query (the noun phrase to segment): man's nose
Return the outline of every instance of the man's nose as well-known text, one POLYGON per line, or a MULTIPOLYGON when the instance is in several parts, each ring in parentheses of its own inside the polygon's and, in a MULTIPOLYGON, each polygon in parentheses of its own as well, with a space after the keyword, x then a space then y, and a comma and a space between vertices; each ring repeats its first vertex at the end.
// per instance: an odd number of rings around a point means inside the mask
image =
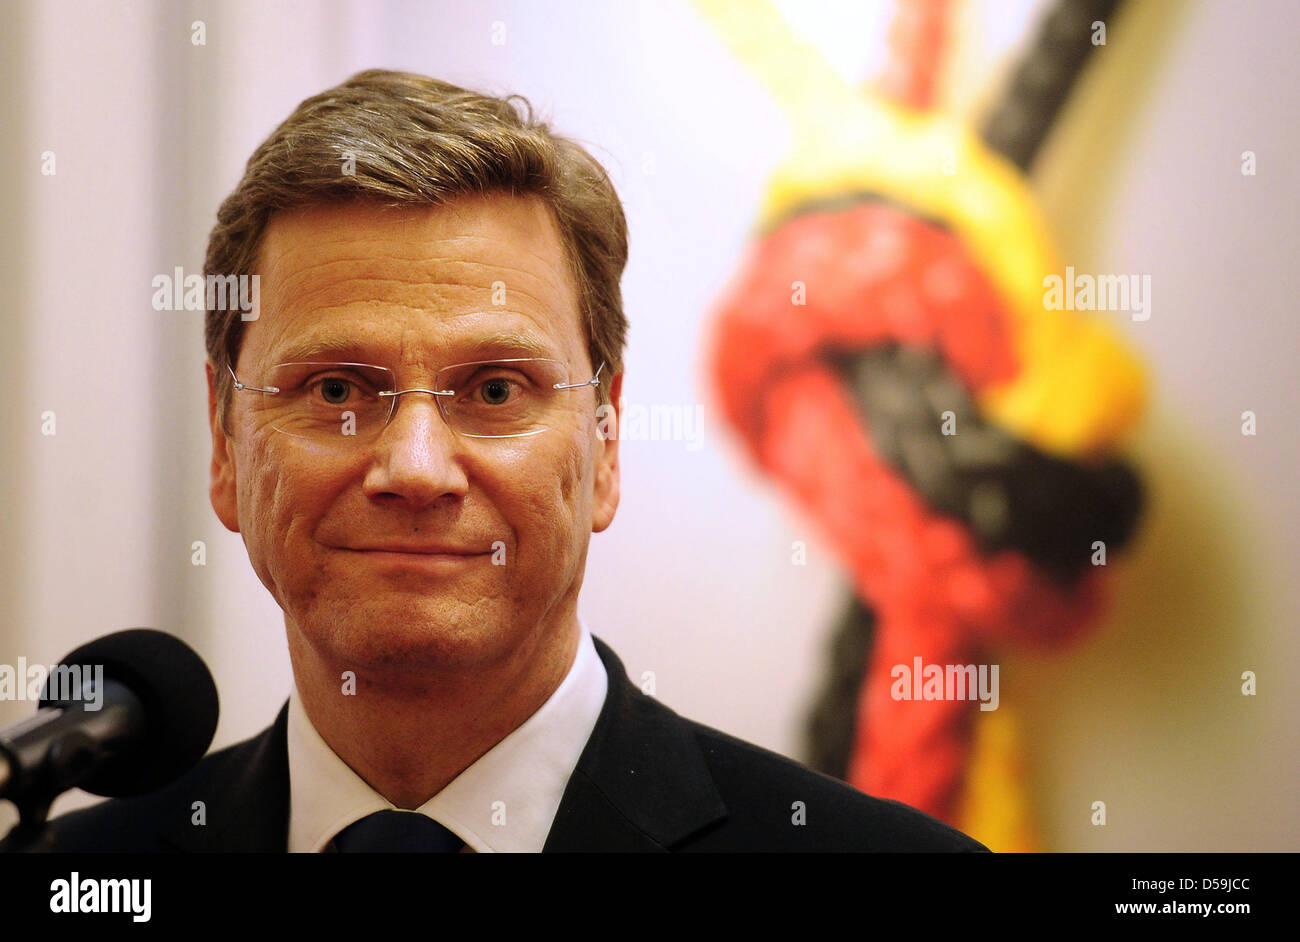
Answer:
POLYGON ((366 475, 364 489, 367 497, 387 501, 399 501, 416 508, 427 506, 445 497, 463 498, 468 492, 468 478, 461 462, 461 440, 446 423, 434 396, 419 391, 396 396, 392 417, 372 446, 374 459, 366 475))

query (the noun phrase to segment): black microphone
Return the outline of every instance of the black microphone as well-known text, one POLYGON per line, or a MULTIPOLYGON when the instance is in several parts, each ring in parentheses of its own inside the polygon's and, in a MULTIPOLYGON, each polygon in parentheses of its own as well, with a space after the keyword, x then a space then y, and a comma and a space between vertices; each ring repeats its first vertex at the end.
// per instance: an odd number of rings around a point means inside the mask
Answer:
POLYGON ((190 647, 172 635, 152 629, 136 628, 109 634, 75 650, 49 672, 36 716, 0 731, 0 798, 10 799, 23 814, 22 828, 40 827, 54 797, 75 786, 103 797, 127 797, 160 789, 194 766, 210 747, 220 713, 216 688, 208 668, 190 647))

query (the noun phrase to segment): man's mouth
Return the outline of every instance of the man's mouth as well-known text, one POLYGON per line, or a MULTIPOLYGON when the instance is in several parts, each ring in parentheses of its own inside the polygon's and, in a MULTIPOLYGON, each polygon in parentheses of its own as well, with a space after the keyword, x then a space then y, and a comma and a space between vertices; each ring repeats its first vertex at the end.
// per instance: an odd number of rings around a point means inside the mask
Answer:
POLYGON ((477 551, 463 547, 429 546, 410 547, 368 546, 343 548, 345 552, 352 554, 363 564, 372 564, 387 570, 429 572, 437 573, 454 571, 479 564, 491 555, 493 551, 477 551))
POLYGON ((389 554, 402 554, 420 556, 472 556, 483 555, 492 551, 471 548, 433 544, 414 545, 404 544, 383 544, 379 545, 367 545, 343 548, 355 552, 389 554))

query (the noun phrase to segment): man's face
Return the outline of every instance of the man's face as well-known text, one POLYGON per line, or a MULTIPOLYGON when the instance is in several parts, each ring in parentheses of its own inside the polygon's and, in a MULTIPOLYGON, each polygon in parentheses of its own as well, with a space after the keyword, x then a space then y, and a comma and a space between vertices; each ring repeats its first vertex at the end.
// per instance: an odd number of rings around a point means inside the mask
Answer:
MULTIPOLYGON (((527 437, 488 439, 463 437, 448 427, 432 394, 399 395, 391 421, 376 439, 315 441, 275 431, 260 393, 234 391, 227 437, 216 422, 210 367, 210 414, 214 444, 210 498, 223 524, 242 534, 255 571, 286 613, 288 628, 325 658, 360 668, 384 669, 477 663, 532 651, 552 633, 572 627, 590 534, 610 525, 619 499, 616 442, 597 435, 596 389, 574 389, 560 425, 527 437), (393 549, 450 549, 471 555, 449 557, 397 552, 393 549)), ((595 374, 579 322, 578 302, 557 229, 545 204, 533 198, 492 195, 465 198, 447 206, 389 209, 364 204, 311 208, 273 217, 261 250, 261 315, 248 324, 235 372, 244 384, 263 386, 271 365, 301 358, 366 363, 393 369, 399 389, 435 389, 434 374, 443 366, 481 360, 544 355, 566 363, 573 383, 595 374), (313 342, 349 345, 318 356, 295 356, 294 349, 313 342), (480 345, 488 336, 531 344, 543 350, 480 345)), ((616 404, 622 381, 603 372, 616 404)))

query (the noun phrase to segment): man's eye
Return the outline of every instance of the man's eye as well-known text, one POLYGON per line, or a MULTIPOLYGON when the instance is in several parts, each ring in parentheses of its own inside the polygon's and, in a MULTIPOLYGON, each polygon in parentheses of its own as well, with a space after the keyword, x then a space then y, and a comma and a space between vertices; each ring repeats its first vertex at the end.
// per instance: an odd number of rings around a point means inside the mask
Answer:
POLYGON ((345 403, 348 399, 354 386, 350 381, 339 378, 326 378, 319 381, 316 385, 323 400, 328 404, 335 405, 345 403))
POLYGON ((512 382, 502 377, 497 377, 484 381, 479 388, 479 396, 484 403, 492 405, 500 405, 510 401, 512 382))

